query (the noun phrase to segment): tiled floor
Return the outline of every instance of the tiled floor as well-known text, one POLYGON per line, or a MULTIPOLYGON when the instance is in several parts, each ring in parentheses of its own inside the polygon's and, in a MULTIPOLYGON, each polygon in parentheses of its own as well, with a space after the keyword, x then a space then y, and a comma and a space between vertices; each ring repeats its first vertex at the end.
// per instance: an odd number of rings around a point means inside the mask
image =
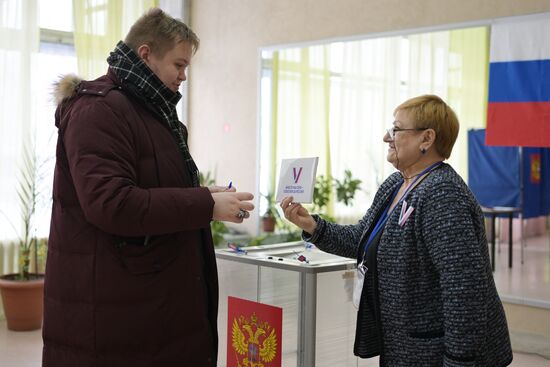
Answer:
MULTIPOLYGON (((353 306, 350 307, 348 285, 342 276, 344 272, 320 274, 318 279, 317 338, 317 366, 360 366, 373 367, 378 365, 377 359, 359 360, 352 356, 353 332, 355 318, 353 306)), ((522 266, 519 242, 514 245, 514 264, 511 270, 507 266, 507 247, 503 244, 496 257, 497 265, 494 275, 499 292, 504 301, 550 308, 550 236, 529 239, 525 252, 525 261, 522 266)), ((283 366, 296 366, 297 302, 297 275, 287 272, 262 270, 261 274, 260 301, 284 307, 283 336, 283 366)), ((221 295, 219 324, 220 334, 220 345, 225 346, 227 294, 256 300, 257 286, 257 267, 249 265, 236 265, 226 261, 219 261, 221 295)), ((4 322, 0 322, 0 367, 39 367, 42 342, 40 331, 28 332, 9 332, 4 322)), ((512 367, 550 367, 550 360, 531 354, 515 353, 512 367)), ((219 366, 225 366, 225 353, 220 351, 219 366)))
MULTIPOLYGON (((11 332, 7 330, 4 321, 0 325, 0 366, 5 367, 39 367, 41 362, 41 350, 42 342, 40 330, 31 332, 11 332)), ((515 353, 512 367, 550 367, 550 360, 545 359, 535 355, 515 353)), ((378 359, 374 358, 367 361, 363 366, 373 367, 378 365, 378 359)), ((283 363, 283 366, 295 366, 295 364, 291 364, 283 363)), ((333 366, 340 366, 336 364, 333 366)))
POLYGON ((512 268, 508 268, 508 243, 502 243, 500 251, 496 251, 496 268, 494 273, 494 277, 501 299, 506 302, 530 305, 537 307, 542 307, 550 309, 550 233, 544 236, 529 238, 524 249, 524 264, 521 263, 521 241, 518 241, 513 244, 513 264, 512 268))
MULTIPOLYGON (((28 332, 18 332, 8 331, 4 321, 0 325, 0 366, 5 367, 39 367, 42 349, 42 338, 40 330, 28 332)), ((513 367, 550 367, 550 361, 539 356, 530 354, 514 353, 514 360, 511 365, 513 367)), ((374 358, 366 361, 361 366, 373 367, 378 365, 378 358, 374 358)), ((296 363, 284 363, 283 366, 296 366, 296 363)), ((338 363, 332 366, 340 366, 338 363)))

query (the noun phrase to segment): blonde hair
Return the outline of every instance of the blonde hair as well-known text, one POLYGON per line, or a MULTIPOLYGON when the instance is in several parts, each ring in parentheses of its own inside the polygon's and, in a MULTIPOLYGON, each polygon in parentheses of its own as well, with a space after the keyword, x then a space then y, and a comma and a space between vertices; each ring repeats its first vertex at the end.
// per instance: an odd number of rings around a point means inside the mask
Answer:
POLYGON ((198 50, 200 42, 196 34, 184 23, 179 20, 173 18, 158 8, 151 8, 138 19, 132 26, 124 41, 125 43, 137 53, 137 49, 143 44, 147 44, 153 53, 163 57, 165 53, 173 48, 178 42, 190 42, 194 53, 198 50))
POLYGON ((433 129, 436 134, 434 145, 437 152, 446 159, 450 157, 452 149, 457 138, 459 130, 459 124, 458 119, 454 111, 439 97, 435 95, 423 95, 408 100, 401 104, 395 108, 394 115, 399 111, 407 112, 413 120, 416 128, 426 128, 433 129))

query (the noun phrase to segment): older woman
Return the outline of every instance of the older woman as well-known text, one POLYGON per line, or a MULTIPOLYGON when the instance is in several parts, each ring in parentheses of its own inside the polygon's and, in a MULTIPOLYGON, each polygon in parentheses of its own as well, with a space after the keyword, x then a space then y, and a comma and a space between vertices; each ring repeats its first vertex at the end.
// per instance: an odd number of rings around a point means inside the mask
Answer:
POLYGON ((382 140, 388 144, 387 159, 398 171, 387 178, 376 194, 372 205, 363 218, 355 225, 339 225, 327 222, 316 215, 312 216, 300 204, 292 203, 292 197, 285 198, 281 204, 286 218, 303 230, 303 238, 327 252, 358 260, 356 291, 354 296, 358 304, 357 326, 354 350, 355 355, 364 358, 380 355, 380 366, 505 366, 511 363, 512 355, 507 325, 502 305, 496 290, 491 271, 482 211, 468 187, 452 167, 442 162, 449 157, 460 128, 456 115, 448 105, 437 96, 425 95, 408 100, 394 110, 395 121, 382 140))

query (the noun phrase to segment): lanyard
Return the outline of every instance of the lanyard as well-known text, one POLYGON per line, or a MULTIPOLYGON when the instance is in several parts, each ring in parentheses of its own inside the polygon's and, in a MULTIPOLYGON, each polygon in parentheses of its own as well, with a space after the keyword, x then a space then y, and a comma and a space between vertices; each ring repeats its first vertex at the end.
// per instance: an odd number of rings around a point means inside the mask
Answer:
POLYGON ((419 174, 412 183, 403 194, 399 200, 388 214, 389 209, 399 190, 404 181, 404 180, 397 186, 392 195, 387 206, 382 214, 378 220, 373 230, 370 234, 368 239, 366 242, 363 257, 365 259, 367 251, 369 247, 372 243, 378 234, 384 227, 387 221, 393 212, 406 197, 410 191, 415 185, 418 180, 427 173, 428 173, 443 163, 441 162, 436 162, 428 167, 419 174))

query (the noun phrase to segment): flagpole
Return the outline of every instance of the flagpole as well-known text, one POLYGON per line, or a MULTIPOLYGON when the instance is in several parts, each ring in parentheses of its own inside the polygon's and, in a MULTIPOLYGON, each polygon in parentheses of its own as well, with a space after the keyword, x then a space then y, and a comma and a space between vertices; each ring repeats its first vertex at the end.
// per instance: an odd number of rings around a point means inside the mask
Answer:
MULTIPOLYGON (((521 231, 520 243, 521 249, 521 264, 524 265, 524 248, 525 244, 524 239, 525 238, 524 233, 525 228, 523 215, 524 209, 524 176, 523 151, 523 147, 519 145, 518 149, 519 163, 519 174, 520 180, 519 185, 520 183, 519 191, 520 195, 519 202, 520 211, 519 216, 521 231)), ((512 243, 513 239, 510 243, 512 243)))

